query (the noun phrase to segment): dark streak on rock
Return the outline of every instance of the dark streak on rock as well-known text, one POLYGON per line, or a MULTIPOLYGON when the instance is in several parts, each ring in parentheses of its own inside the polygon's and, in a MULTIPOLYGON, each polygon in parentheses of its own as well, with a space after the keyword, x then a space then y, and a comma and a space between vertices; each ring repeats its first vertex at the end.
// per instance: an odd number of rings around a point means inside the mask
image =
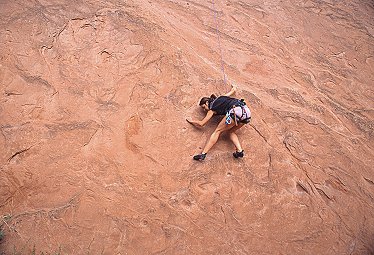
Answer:
POLYGON ((33 75, 28 75, 23 72, 19 75, 28 83, 35 84, 39 84, 45 86, 46 88, 54 90, 53 91, 54 94, 56 90, 47 80, 46 80, 40 77, 41 76, 33 75))
POLYGON ((12 155, 12 156, 8 158, 8 162, 9 162, 15 157, 18 155, 19 155, 27 151, 33 147, 34 146, 29 146, 31 147, 18 151, 12 155))
POLYGON ((46 124, 45 126, 49 129, 53 131, 69 131, 83 129, 89 129, 95 126, 99 126, 95 121, 91 120, 83 122, 60 123, 58 124, 46 124))
POLYGON ((369 183, 373 185, 374 185, 374 181, 371 180, 371 179, 364 177, 365 180, 369 183))
POLYGON ((96 129, 94 133, 90 136, 89 140, 83 145, 83 147, 89 144, 91 141, 94 135, 97 133, 98 129, 96 129))
POLYGON ((296 185, 297 190, 305 192, 310 195, 309 191, 308 190, 304 184, 299 181, 298 181, 296 185))
POLYGON ((222 206, 220 206, 220 208, 224 216, 225 225, 227 223, 226 216, 222 206))
POLYGON ((328 203, 328 201, 332 200, 332 196, 331 198, 323 189, 316 187, 317 190, 326 203, 328 203))
POLYGON ((14 92, 10 92, 6 91, 5 94, 7 96, 13 96, 24 95, 22 93, 14 92))
POLYGON ((256 132, 261 136, 266 143, 268 143, 268 142, 266 138, 256 127, 257 126, 251 125, 256 132))

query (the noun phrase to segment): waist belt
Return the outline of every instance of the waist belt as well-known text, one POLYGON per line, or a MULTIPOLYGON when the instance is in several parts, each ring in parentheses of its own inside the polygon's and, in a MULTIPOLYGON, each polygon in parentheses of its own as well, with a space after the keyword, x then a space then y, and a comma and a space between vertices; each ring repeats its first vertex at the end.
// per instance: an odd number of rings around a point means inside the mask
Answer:
POLYGON ((240 100, 238 105, 234 105, 231 110, 227 112, 226 117, 226 124, 231 124, 231 119, 234 119, 235 123, 235 125, 238 125, 238 123, 237 119, 239 119, 239 122, 242 123, 246 124, 250 122, 251 118, 251 116, 248 116, 247 112, 245 111, 244 106, 246 106, 245 102, 242 100, 240 100), (242 111, 242 113, 240 117, 237 115, 236 114, 235 110, 233 110, 237 107, 240 107, 242 111), (246 118, 243 119, 243 116, 246 115, 246 118))

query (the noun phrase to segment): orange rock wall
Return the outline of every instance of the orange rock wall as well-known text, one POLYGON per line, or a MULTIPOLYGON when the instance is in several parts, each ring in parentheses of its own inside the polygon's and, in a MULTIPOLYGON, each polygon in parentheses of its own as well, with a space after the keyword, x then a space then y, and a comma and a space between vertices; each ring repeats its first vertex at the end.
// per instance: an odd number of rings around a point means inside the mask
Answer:
POLYGON ((0 167, 0 224, 4 237, 0 243, 0 253, 122 254, 374 254, 374 25, 373 1, 264 1, 250 0, 178 1, 174 0, 96 1, 35 0, 37 1, 0 1, 0 167), (247 155, 238 161, 231 156, 234 148, 226 135, 222 136, 203 162, 193 162, 192 155, 199 153, 220 119, 215 116, 205 128, 197 129, 186 123, 185 118, 202 119, 204 114, 197 105, 201 97, 229 92, 231 82, 238 85, 237 97, 246 99, 251 108, 253 121, 237 133, 247 155), (222 60, 228 83, 223 80, 222 60))

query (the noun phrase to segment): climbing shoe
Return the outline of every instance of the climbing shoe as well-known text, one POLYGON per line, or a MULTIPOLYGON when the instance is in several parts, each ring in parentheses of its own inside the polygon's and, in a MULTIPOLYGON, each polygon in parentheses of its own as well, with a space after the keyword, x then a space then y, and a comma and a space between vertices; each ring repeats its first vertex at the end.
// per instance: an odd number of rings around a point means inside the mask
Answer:
POLYGON ((240 151, 242 152, 237 151, 233 153, 233 156, 236 158, 242 158, 244 155, 244 150, 240 151))
POLYGON ((206 153, 201 153, 203 154, 199 154, 194 156, 193 157, 194 160, 198 160, 201 161, 205 159, 206 155, 206 153))

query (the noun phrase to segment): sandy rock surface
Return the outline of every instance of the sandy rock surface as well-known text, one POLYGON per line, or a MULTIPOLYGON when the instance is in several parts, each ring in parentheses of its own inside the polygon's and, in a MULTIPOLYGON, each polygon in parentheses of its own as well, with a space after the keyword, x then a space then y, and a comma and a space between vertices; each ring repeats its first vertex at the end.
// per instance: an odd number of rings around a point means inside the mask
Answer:
POLYGON ((0 5, 0 189, 1 232, 5 235, 0 243, 0 254, 57 254, 374 254, 374 1, 317 1, 197 0, 77 1, 55 0, 11 1, 1 0, 0 5), (226 135, 222 136, 204 162, 194 162, 191 157, 199 152, 221 118, 216 116, 201 130, 186 123, 186 118, 201 119, 205 116, 198 106, 199 99, 212 93, 223 94, 230 90, 230 82, 238 85, 237 97, 246 99, 252 111, 252 122, 237 132, 247 155, 238 161, 231 156, 234 148, 226 135))

